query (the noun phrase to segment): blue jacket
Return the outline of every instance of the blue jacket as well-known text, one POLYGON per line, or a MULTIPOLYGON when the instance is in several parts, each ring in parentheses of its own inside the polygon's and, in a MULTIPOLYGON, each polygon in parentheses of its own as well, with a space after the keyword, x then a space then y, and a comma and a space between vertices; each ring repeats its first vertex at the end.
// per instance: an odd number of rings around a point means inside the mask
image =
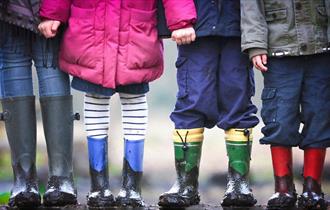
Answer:
MULTIPOLYGON (((197 37, 210 36, 235 36, 240 37, 240 0, 194 0, 197 12, 197 21, 194 27, 196 31, 197 37)), ((162 37, 169 37, 171 32, 167 29, 166 22, 162 5, 161 0, 160 0, 158 7, 158 25, 159 35, 162 37)))

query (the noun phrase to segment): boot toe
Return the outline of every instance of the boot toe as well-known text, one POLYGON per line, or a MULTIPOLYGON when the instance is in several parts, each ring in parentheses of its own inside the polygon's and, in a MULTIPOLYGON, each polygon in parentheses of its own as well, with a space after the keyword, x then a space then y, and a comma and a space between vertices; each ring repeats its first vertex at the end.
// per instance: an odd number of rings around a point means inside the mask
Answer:
POLYGON ((118 197, 120 196, 116 197, 116 206, 125 207, 134 207, 132 208, 139 207, 144 207, 145 205, 144 201, 140 198, 136 198, 122 197, 118 197))
POLYGON ((40 206, 41 204, 41 197, 39 193, 23 191, 12 197, 10 197, 8 205, 11 207, 33 207, 40 206))
POLYGON ((199 204, 200 200, 200 195, 199 197, 198 193, 191 196, 187 196, 181 195, 178 193, 166 193, 162 195, 161 195, 159 199, 158 205, 160 206, 169 207, 186 207, 199 204))
POLYGON ((248 194, 230 193, 229 193, 225 195, 221 204, 223 206, 229 207, 230 206, 245 207, 249 207, 254 206, 257 202, 252 193, 248 194))
POLYGON ((110 190, 106 190, 104 191, 98 191, 92 192, 87 195, 87 205, 90 207, 105 207, 114 206, 115 204, 115 199, 110 190))
POLYGON ((321 209, 319 210, 327 209, 328 204, 327 203, 324 198, 323 194, 321 195, 315 194, 317 193, 311 192, 309 193, 305 192, 299 197, 298 202, 298 207, 302 209, 321 209))
POLYGON ((294 192, 293 194, 287 193, 282 193, 276 192, 269 200, 267 204, 267 208, 270 209, 283 209, 290 208, 295 206, 297 200, 296 195, 294 192))
POLYGON ((77 198, 76 194, 72 193, 64 192, 58 191, 60 190, 56 190, 54 191, 46 192, 43 198, 45 207, 46 206, 61 206, 72 205, 76 205, 77 203, 77 198))

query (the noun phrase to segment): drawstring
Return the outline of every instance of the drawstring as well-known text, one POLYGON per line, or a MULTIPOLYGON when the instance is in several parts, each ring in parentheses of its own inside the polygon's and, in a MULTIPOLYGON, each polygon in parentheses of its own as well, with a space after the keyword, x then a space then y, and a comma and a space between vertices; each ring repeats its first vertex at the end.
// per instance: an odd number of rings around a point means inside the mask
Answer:
POLYGON ((251 161, 251 151, 250 146, 251 142, 250 137, 251 134, 249 129, 245 128, 244 130, 234 130, 236 131, 243 132, 243 135, 247 137, 248 141, 247 139, 247 144, 249 156, 249 157, 251 161))
POLYGON ((183 139, 179 132, 177 130, 176 132, 178 135, 182 143, 183 144, 182 149, 184 152, 188 150, 189 149, 187 145, 187 137, 189 133, 189 131, 186 131, 185 137, 184 141, 183 139))

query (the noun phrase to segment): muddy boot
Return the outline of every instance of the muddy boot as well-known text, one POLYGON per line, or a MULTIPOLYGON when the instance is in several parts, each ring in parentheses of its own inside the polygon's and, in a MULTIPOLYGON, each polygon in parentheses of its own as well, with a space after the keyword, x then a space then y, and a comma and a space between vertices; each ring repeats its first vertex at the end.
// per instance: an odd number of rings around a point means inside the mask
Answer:
POLYGON ((196 128, 198 129, 176 130, 174 134, 175 165, 177 174, 177 180, 169 191, 164 193, 159 197, 159 201, 158 205, 165 207, 186 207, 199 204, 200 198, 198 191, 198 183, 199 167, 202 148, 203 134, 204 128, 196 128))
POLYGON ((257 201, 254 197, 250 188, 248 179, 250 163, 250 159, 252 143, 252 129, 231 129, 226 131, 226 141, 227 155, 229 159, 228 170, 227 182, 227 187, 221 206, 242 206, 247 207, 255 205, 257 201))
POLYGON ((301 209, 327 209, 327 201, 325 201, 323 193, 321 187, 321 179, 326 152, 326 149, 320 148, 309 148, 304 150, 304 179, 303 192, 300 196, 298 200, 298 207, 301 209))
POLYGON ((18 207, 35 207, 40 205, 41 199, 38 188, 38 184, 35 164, 36 152, 36 123, 35 100, 35 96, 27 96, 25 97, 16 97, 4 99, 1 100, 3 109, 2 119, 5 121, 5 126, 11 151, 11 155, 14 178, 14 185, 12 189, 8 205, 11 207, 17 206, 18 207))
POLYGON ((124 158, 122 176, 123 180, 122 187, 116 199, 116 205, 123 207, 141 207, 146 206, 144 202, 141 195, 141 182, 143 171, 143 158, 144 144, 144 140, 136 141, 131 141, 125 140, 124 158))
POLYGON ((115 203, 114 197, 110 189, 109 184, 108 161, 108 148, 107 137, 102 138, 98 139, 96 138, 88 137, 88 148, 90 169, 91 183, 91 189, 87 196, 87 205, 90 207, 104 207, 113 206, 115 203))
POLYGON ((49 169, 49 177, 46 191, 43 197, 44 205, 47 206, 63 206, 73 204, 77 204, 77 193, 75 185, 74 187, 72 162, 73 136, 73 123, 74 117, 72 109, 72 96, 52 96, 48 97, 41 97, 40 100, 42 115, 44 131, 47 146, 49 169))
POLYGON ((321 186, 317 181, 310 177, 308 177, 304 179, 303 192, 299 197, 298 201, 298 205, 299 209, 318 209, 323 210, 327 209, 327 201, 325 201, 323 191, 322 193, 321 186))
POLYGON ((268 201, 267 206, 268 209, 286 209, 294 207, 297 200, 297 196, 293 180, 292 169, 292 149, 287 147, 277 146, 272 146, 271 148, 273 164, 274 171, 275 185, 275 192, 268 201))

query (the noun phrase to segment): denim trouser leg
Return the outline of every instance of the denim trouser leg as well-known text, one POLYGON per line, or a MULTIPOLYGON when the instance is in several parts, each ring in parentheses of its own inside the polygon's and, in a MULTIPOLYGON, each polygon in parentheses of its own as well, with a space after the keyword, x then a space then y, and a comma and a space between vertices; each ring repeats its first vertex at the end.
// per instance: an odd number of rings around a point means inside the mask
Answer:
POLYGON ((1 94, 1 98, 24 96, 33 96, 32 71, 31 72, 32 59, 36 67, 39 83, 39 96, 62 96, 70 94, 70 88, 68 75, 60 71, 56 65, 52 65, 55 58, 53 56, 58 56, 52 54, 52 46, 59 43, 56 39, 49 41, 47 50, 44 48, 45 40, 44 38, 36 35, 36 39, 33 41, 23 36, 9 36, 5 37, 6 41, 2 47, 2 58, 3 66, 0 70, 1 94))
POLYGON ((264 73, 264 89, 262 95, 263 106, 261 111, 261 115, 265 125, 262 129, 264 136, 260 141, 262 144, 266 144, 286 146, 299 146, 300 148, 313 147, 330 147, 330 83, 329 54, 319 54, 318 55, 278 58, 270 58, 268 62, 268 71, 264 73), (301 134, 299 131, 300 123, 305 124, 301 134))

